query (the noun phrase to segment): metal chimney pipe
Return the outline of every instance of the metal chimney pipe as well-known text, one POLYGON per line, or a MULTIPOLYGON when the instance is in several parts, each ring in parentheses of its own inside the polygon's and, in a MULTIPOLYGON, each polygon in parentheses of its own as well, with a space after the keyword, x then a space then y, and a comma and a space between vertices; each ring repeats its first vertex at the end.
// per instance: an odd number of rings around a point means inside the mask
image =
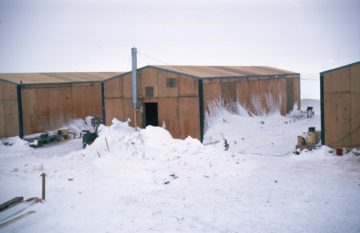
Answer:
POLYGON ((132 54, 132 93, 134 110, 138 109, 137 108, 137 50, 134 46, 131 50, 132 54))

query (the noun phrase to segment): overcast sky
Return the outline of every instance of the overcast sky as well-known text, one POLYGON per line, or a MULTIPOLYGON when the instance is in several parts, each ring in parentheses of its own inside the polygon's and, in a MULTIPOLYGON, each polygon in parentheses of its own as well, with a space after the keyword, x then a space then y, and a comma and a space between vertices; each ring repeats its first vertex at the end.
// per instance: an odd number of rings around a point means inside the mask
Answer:
POLYGON ((0 72, 53 72, 76 71, 125 71, 130 69, 130 50, 134 45, 141 52, 156 59, 152 60, 140 54, 138 58, 140 66, 151 64, 198 65, 268 65, 302 73, 316 73, 331 68, 360 60, 360 0, 243 0, 197 1, 193 0, 161 1, 132 0, 128 1, 102 0, 50 0, 37 1, 25 0, 0 0, 0 72))

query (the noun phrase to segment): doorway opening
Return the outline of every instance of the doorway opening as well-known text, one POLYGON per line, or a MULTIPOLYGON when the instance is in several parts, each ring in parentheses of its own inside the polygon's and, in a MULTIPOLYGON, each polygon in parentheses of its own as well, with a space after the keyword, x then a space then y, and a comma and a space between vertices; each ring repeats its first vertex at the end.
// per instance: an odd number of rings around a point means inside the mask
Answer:
POLYGON ((156 103, 144 103, 145 121, 145 127, 149 125, 156 126, 158 126, 158 104, 156 103))

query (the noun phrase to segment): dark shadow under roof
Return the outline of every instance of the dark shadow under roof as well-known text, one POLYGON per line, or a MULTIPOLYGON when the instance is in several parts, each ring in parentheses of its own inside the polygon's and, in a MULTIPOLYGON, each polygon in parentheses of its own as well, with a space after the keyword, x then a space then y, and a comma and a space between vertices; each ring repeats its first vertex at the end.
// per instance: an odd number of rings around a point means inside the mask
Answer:
POLYGON ((0 73, 0 80, 4 80, 16 84, 21 84, 19 83, 28 84, 39 84, 60 83, 68 83, 89 82, 93 82, 102 81, 110 78, 114 76, 122 74, 122 72, 66 72, 62 73, 0 73))

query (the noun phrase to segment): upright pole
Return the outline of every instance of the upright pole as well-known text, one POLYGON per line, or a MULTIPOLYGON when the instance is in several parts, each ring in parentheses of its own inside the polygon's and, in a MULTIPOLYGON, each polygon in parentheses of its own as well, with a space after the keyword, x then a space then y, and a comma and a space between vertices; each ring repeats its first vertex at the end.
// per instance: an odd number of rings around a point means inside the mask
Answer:
POLYGON ((132 54, 132 92, 133 96, 134 120, 134 126, 136 130, 137 125, 136 112, 138 103, 137 102, 137 50, 134 46, 131 50, 132 54))
POLYGON ((45 184, 45 180, 46 174, 44 173, 41 174, 42 178, 42 200, 46 201, 45 200, 45 187, 46 189, 45 184))

